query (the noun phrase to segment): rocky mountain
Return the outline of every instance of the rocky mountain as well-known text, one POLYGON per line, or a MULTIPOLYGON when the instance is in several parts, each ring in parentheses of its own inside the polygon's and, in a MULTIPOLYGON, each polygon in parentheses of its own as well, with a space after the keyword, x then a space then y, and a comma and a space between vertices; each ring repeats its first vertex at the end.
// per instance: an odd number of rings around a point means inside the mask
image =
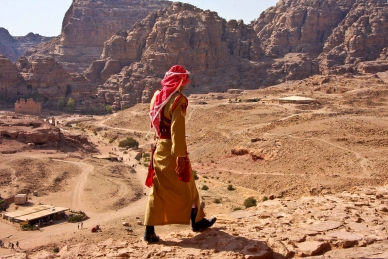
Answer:
POLYGON ((169 5, 170 1, 158 0, 120 0, 116 1, 108 0, 73 0, 72 4, 66 13, 63 22, 61 35, 51 41, 36 47, 30 49, 27 54, 28 56, 41 55, 49 55, 56 58, 68 72, 82 72, 95 60, 99 59, 105 42, 117 31, 130 29, 135 23, 140 21, 147 16, 149 12, 155 11, 169 5))
POLYGON ((25 36, 18 36, 14 37, 10 35, 9 31, 4 28, 0 27, 0 53, 6 56, 13 62, 17 61, 18 57, 23 56, 28 49, 43 42, 50 41, 53 37, 45 37, 38 34, 29 33, 25 36))
MULTIPOLYGON (((386 34, 388 5, 385 0, 279 0, 276 6, 268 9, 249 25, 237 20, 226 21, 215 12, 202 10, 191 5, 177 2, 128 0, 114 1, 103 0, 97 1, 85 1, 75 0, 65 16, 61 35, 28 51, 28 61, 46 59, 41 56, 48 56, 57 62, 68 73, 85 71, 81 74, 67 75, 68 81, 60 79, 52 81, 46 86, 55 86, 56 82, 63 82, 72 89, 82 89, 81 85, 87 85, 86 95, 83 90, 64 93, 82 103, 81 95, 88 100, 98 96, 100 105, 104 106, 110 104, 116 110, 142 102, 148 102, 153 92, 160 87, 160 81, 170 66, 178 63, 185 66, 191 73, 191 83, 186 93, 205 93, 213 91, 225 91, 232 88, 251 89, 277 84, 289 80, 300 80, 316 74, 377 73, 388 69, 387 54, 388 50, 386 34)), ((55 101, 55 97, 48 97, 48 102, 52 105, 55 101)))
POLYGON ((375 73, 388 70, 387 50, 388 30, 388 10, 387 1, 379 0, 371 1, 357 1, 345 18, 333 31, 325 43, 323 51, 317 61, 320 65, 320 70, 324 73, 335 73, 339 74, 348 73, 375 73))
POLYGON ((257 20, 248 25, 234 20, 227 22, 213 12, 203 11, 190 5, 175 3, 170 7, 149 16, 136 27, 126 33, 116 35, 107 41, 100 61, 96 61, 85 73, 88 79, 100 83, 105 82, 98 95, 117 108, 135 103, 149 101, 151 93, 159 87, 159 81, 154 78, 161 78, 170 64, 179 63, 184 65, 192 72, 194 77, 189 92, 225 91, 230 88, 243 88, 248 89, 266 86, 289 80, 303 79, 315 74, 375 73, 388 70, 387 53, 387 2, 383 0, 345 0, 341 1, 325 0, 314 1, 302 0, 280 0, 277 5, 263 12, 257 20), (107 80, 109 72, 115 73, 121 69, 120 74, 114 74, 107 80), (122 66, 131 63, 129 67, 122 66))

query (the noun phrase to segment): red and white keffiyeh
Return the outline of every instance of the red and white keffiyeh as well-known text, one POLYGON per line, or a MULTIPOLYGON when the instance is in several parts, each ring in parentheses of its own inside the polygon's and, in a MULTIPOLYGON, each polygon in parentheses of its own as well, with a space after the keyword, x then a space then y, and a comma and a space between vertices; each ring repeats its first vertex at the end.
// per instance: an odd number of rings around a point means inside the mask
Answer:
POLYGON ((151 128, 154 128, 158 137, 161 137, 160 131, 160 127, 159 129, 161 118, 161 114, 162 109, 167 103, 170 99, 172 95, 178 91, 182 85, 187 85, 190 81, 188 77, 185 78, 181 75, 189 75, 190 73, 183 67, 179 65, 173 65, 170 69, 165 75, 165 76, 161 83, 163 87, 161 91, 156 95, 154 103, 152 108, 149 114, 151 122, 151 128))

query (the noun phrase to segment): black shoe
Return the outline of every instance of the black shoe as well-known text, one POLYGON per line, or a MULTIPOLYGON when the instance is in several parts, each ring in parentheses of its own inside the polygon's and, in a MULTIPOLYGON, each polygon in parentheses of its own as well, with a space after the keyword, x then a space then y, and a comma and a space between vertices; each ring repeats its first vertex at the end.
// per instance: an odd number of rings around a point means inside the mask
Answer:
POLYGON ((149 233, 145 232, 144 237, 144 241, 151 243, 154 243, 159 241, 159 236, 158 236, 154 233, 149 233))
POLYGON ((208 220, 204 218, 200 221, 193 224, 192 226, 192 230, 195 232, 199 232, 211 227, 216 221, 216 217, 213 217, 208 220))

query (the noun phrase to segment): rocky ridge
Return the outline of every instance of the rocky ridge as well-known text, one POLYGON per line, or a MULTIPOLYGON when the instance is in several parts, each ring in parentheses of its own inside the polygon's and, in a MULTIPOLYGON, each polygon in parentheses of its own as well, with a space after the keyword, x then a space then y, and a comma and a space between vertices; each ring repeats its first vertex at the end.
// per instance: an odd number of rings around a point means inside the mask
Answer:
POLYGON ((379 0, 369 1, 338 1, 324 0, 312 2, 300 0, 279 1, 276 7, 269 8, 255 21, 249 25, 233 20, 227 22, 213 12, 202 10, 187 4, 173 3, 170 7, 150 15, 130 31, 116 35, 107 41, 100 60, 93 63, 85 73, 88 79, 100 83, 104 83, 98 94, 104 101, 113 104, 113 108, 117 109, 140 102, 148 102, 152 92, 159 88, 160 79, 171 64, 178 63, 182 64, 192 71, 193 79, 189 93, 201 93, 213 91, 225 91, 231 88, 240 88, 251 89, 280 83, 285 80, 296 80, 306 78, 315 74, 374 73, 387 70, 385 42, 386 34, 384 29, 388 7, 387 3, 379 0), (351 39, 357 37, 367 40, 346 52, 348 57, 342 57, 346 51, 342 51, 351 39), (373 49, 374 55, 367 54, 373 49), (338 33, 346 36, 337 37, 338 33), (127 67, 122 65, 132 63, 127 67))
POLYGON ((86 150, 86 151, 91 152, 95 151, 93 147, 88 141, 87 137, 78 135, 61 132, 59 128, 49 123, 49 121, 27 116, 9 116, 5 115, 5 116, 0 117, 0 140, 3 145, 0 149, 0 153, 16 153, 20 145, 7 145, 2 141, 9 142, 15 140, 25 145, 24 148, 52 146, 57 147, 61 145, 65 145, 86 150))
POLYGON ((70 258, 82 256, 84 258, 110 258, 114 257, 127 258, 257 258, 261 259, 302 258, 335 258, 339 259, 352 258, 384 258, 388 256, 387 233, 386 225, 388 221, 388 186, 383 187, 357 188, 337 194, 328 194, 317 196, 309 196, 294 200, 287 198, 276 198, 271 195, 270 200, 259 202, 257 206, 227 214, 218 215, 218 220, 214 227, 201 233, 194 233, 190 231, 178 231, 163 235, 159 243, 147 245, 144 241, 136 240, 116 240, 112 238, 102 242, 92 244, 84 241, 76 244, 66 244, 59 247, 60 251, 56 254, 44 248, 13 254, 14 258, 25 258, 27 253, 30 259, 54 256, 58 258, 70 258))
MULTIPOLYGON (((304 79, 316 74, 364 74, 381 72, 388 70, 386 36, 388 4, 383 0, 320 0, 311 2, 307 0, 280 0, 277 5, 263 12, 258 19, 247 25, 242 21, 231 20, 227 21, 218 16, 217 12, 205 11, 188 4, 152 1, 123 0, 118 2, 105 1, 74 1, 65 16, 61 35, 28 51, 29 61, 47 55, 59 62, 66 73, 85 70, 84 74, 72 74, 66 84, 78 90, 65 96, 78 100, 81 108, 88 99, 102 112, 109 103, 115 111, 143 102, 149 102, 153 92, 160 87, 160 80, 171 65, 178 63, 183 65, 191 72, 191 83, 187 90, 189 94, 195 93, 224 92, 230 89, 253 89, 278 84, 285 81, 304 79), (96 27, 94 21, 101 25, 96 27), (80 90, 86 86, 87 90, 80 90), (99 100, 94 99, 97 94, 99 100)), ((51 95, 46 98, 51 106, 58 100, 51 95)), ((52 81, 52 86, 63 81, 61 77, 52 81)), ((19 89, 15 92, 27 94, 19 89)))
POLYGON ((309 76, 313 67, 312 60, 304 54, 289 55, 284 58, 272 59, 263 57, 263 52, 254 45, 255 39, 252 27, 244 25, 242 21, 231 20, 227 22, 214 12, 202 10, 188 4, 174 3, 169 7, 151 14, 141 22, 135 25, 132 30, 116 35, 106 42, 101 60, 94 62, 85 73, 86 77, 91 81, 99 83, 105 82, 98 92, 99 97, 109 103, 113 104, 113 108, 117 109, 140 102, 149 102, 154 91, 160 87, 160 80, 172 64, 182 64, 192 73, 189 93, 204 93, 212 91, 226 91, 231 88, 239 88, 252 89, 262 86, 275 84, 286 75, 291 79, 303 78, 309 76), (295 63, 290 65, 289 58, 295 63), (122 67, 126 63, 131 65, 122 67), (121 71, 117 74, 113 71, 121 71), (237 38, 242 35, 241 39, 237 38))
POLYGON ((27 50, 32 47, 41 43, 51 40, 54 37, 47 37, 32 33, 32 32, 24 36, 11 36, 9 32, 4 28, 0 27, 0 53, 8 57, 12 62, 16 62, 19 57, 24 56, 27 50))

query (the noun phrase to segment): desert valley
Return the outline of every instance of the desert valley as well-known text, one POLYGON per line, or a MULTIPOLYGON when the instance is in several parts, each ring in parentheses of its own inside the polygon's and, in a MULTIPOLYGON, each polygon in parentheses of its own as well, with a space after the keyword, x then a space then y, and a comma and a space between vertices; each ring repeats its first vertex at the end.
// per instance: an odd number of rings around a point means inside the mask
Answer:
POLYGON ((61 35, 55 38, 34 36, 32 44, 20 39, 5 41, 0 33, 0 155, 0 208, 5 207, 2 215, 11 215, 36 206, 49 205, 52 209, 67 208, 66 215, 80 211, 87 214, 82 223, 56 219, 34 231, 22 231, 21 225, 4 216, 0 221, 0 238, 6 245, 0 248, 0 258, 259 258, 388 258, 388 30, 388 3, 376 0, 333 1, 280 0, 277 5, 258 15, 258 19, 246 25, 241 21, 226 21, 210 10, 204 11, 191 5, 166 1, 74 1, 65 16, 61 35), (168 68, 175 63, 185 65, 192 74, 192 82, 185 91, 189 101, 186 119, 187 146, 198 188, 207 216, 217 216, 217 224, 203 232, 193 233, 188 225, 156 226, 161 242, 149 244, 143 241, 143 221, 149 190, 144 184, 150 159, 151 145, 155 143, 154 132, 149 129, 149 101, 168 68), (138 141, 138 146, 127 148, 118 147, 126 137, 138 141), (23 206, 15 204, 15 194, 29 194, 23 206), (21 110, 25 104, 14 103, 21 98, 30 99, 29 109, 21 110), (89 16, 105 25, 91 29, 89 16), (19 247, 8 248, 8 244, 17 242, 19 247))

